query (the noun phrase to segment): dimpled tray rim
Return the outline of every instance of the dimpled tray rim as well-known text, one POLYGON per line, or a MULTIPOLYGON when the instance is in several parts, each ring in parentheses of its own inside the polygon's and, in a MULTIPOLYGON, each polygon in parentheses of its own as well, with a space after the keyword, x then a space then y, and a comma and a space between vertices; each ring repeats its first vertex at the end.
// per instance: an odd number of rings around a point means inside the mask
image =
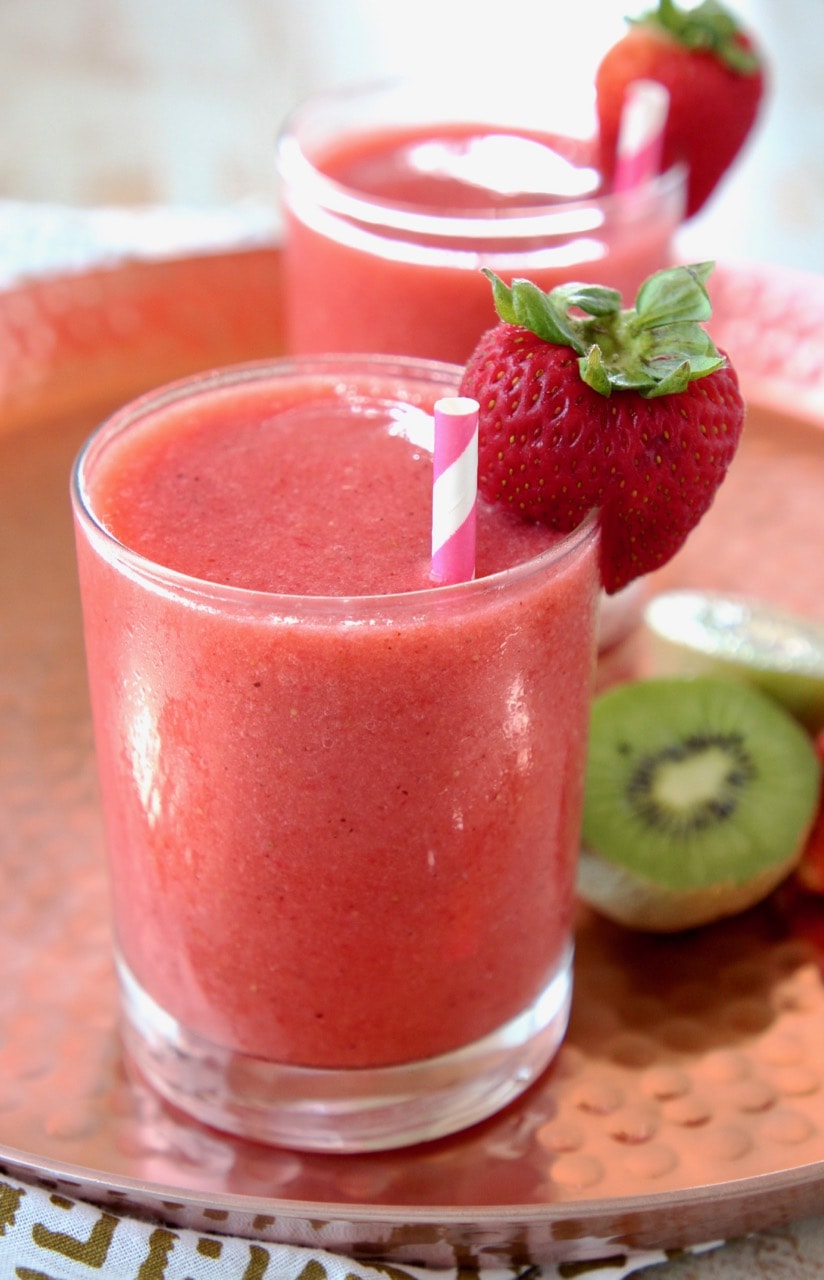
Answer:
MULTIPOLYGON (((204 367, 276 354, 281 344, 278 253, 266 249, 155 263, 40 281, 0 296, 0 563, 5 600, 0 678, 0 789, 6 813, 0 843, 6 885, 0 912, 0 1160, 9 1171, 109 1205, 155 1214, 167 1223, 435 1266, 464 1261, 541 1263, 592 1258, 630 1248, 674 1248, 786 1222, 818 1211, 824 1182, 824 1084, 815 1060, 824 1012, 819 960, 818 906, 786 893, 729 926, 666 942, 623 933, 582 911, 578 931, 577 990, 570 1035, 553 1069, 519 1103, 469 1133, 406 1152, 363 1157, 304 1156, 225 1139, 164 1108, 124 1066, 118 1050, 106 896, 66 495, 67 467, 80 440, 108 409, 150 386, 204 367)), ((688 582, 725 587, 754 582, 788 606, 824 610, 824 573, 809 554, 809 539, 821 540, 824 487, 824 282, 778 271, 729 266, 713 277, 715 336, 732 354, 753 407, 749 440, 716 507, 688 549, 654 585, 688 582)), ((602 663, 605 681, 637 668, 644 657, 634 637, 602 663)))

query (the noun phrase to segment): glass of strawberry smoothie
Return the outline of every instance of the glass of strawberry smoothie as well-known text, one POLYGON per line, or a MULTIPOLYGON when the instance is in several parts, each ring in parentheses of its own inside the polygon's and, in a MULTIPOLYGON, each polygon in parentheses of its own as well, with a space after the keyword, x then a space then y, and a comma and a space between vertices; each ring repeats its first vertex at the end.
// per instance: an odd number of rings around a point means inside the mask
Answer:
POLYGON ((502 101, 488 84, 479 89, 460 80, 423 85, 400 82, 353 88, 316 97, 294 110, 279 139, 278 161, 283 219, 287 348, 292 353, 376 351, 465 363, 481 333, 496 322, 489 286, 479 270, 487 266, 507 281, 525 275, 545 291, 568 280, 595 280, 619 289, 629 305, 643 280, 673 260, 673 240, 685 208, 685 172, 678 168, 619 195, 604 189, 595 130, 594 96, 553 104, 545 85, 537 101, 515 94, 502 101))
POLYGON ((429 577, 432 409, 437 398, 454 393, 461 370, 435 362, 341 356, 237 366, 160 389, 117 411, 84 445, 73 474, 72 497, 127 1049, 161 1094, 201 1120, 259 1140, 309 1149, 348 1151, 400 1146, 464 1127, 498 1109, 529 1085, 552 1057, 566 1029, 571 982, 572 912, 599 579, 595 519, 562 540, 495 507, 478 509, 476 579, 434 588, 429 577))

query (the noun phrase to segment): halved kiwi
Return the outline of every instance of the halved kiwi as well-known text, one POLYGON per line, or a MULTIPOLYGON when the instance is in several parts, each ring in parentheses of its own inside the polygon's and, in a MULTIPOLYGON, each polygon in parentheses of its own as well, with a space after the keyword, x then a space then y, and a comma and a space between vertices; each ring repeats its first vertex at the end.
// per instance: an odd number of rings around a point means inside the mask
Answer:
POLYGON ((820 765, 809 734, 779 704, 752 686, 713 677, 677 677, 642 680, 613 687, 595 700, 592 711, 579 876, 580 897, 610 918, 636 928, 664 932, 694 927, 743 910, 764 898, 790 871, 799 859, 818 804, 820 765))
POLYGON ((655 675, 714 674, 746 680, 773 696, 812 730, 824 725, 824 624, 755 599, 689 590, 675 590, 652 597, 644 611, 644 621, 650 640, 651 673, 655 675))

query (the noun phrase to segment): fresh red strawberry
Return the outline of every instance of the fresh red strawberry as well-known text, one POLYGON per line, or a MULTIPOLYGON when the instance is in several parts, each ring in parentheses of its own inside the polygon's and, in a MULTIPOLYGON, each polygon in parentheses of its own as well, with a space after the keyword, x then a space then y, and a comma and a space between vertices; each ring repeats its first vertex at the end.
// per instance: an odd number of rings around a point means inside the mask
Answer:
MULTIPOLYGON (((807 840, 801 860, 796 870, 796 874, 803 887, 816 894, 824 894, 824 789, 822 791, 818 812, 807 840)), ((824 730, 821 730, 815 738, 815 746, 818 755, 824 770, 824 730)))
POLYGON ((511 289, 489 271, 501 323, 484 334, 466 366, 460 392, 479 401, 479 490, 488 501, 509 504, 524 516, 568 533, 595 507, 600 511, 602 581, 609 594, 669 560, 708 509, 734 455, 743 426, 744 406, 735 372, 701 326, 712 314, 705 283, 713 264, 672 268, 649 278, 639 291, 635 309, 623 310, 618 292, 596 285, 568 284, 545 294, 529 281, 515 280, 511 289))
POLYGON ((620 120, 627 86, 638 79, 653 79, 665 85, 670 94, 670 110, 664 138, 662 161, 665 169, 682 160, 689 165, 687 217, 702 207, 736 157, 755 123, 765 88, 764 61, 751 38, 716 0, 705 0, 695 8, 683 11, 673 0, 658 0, 657 8, 633 22, 628 33, 606 53, 596 73, 596 92, 602 152, 601 165, 609 178, 614 167, 620 120))

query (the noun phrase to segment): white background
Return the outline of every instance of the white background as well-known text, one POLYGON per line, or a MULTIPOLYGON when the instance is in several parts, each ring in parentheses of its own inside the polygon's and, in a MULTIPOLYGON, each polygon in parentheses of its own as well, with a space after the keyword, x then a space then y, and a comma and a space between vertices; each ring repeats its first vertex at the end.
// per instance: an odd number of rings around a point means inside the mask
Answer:
MULTIPOLYGON (((274 210, 277 196, 272 160, 274 135, 292 104, 317 89, 396 71, 445 76, 462 64, 481 66, 500 79, 527 77, 554 90, 590 78, 599 55, 624 29, 623 14, 645 7, 615 0, 379 0, 0 0, 0 198, 82 204, 158 202, 208 207, 252 201, 274 210)), ((686 230, 690 253, 730 260, 768 260, 824 273, 824 75, 819 64, 824 46, 824 0, 733 0, 737 14, 759 34, 771 60, 772 86, 762 121, 745 153, 704 215, 686 230)))

